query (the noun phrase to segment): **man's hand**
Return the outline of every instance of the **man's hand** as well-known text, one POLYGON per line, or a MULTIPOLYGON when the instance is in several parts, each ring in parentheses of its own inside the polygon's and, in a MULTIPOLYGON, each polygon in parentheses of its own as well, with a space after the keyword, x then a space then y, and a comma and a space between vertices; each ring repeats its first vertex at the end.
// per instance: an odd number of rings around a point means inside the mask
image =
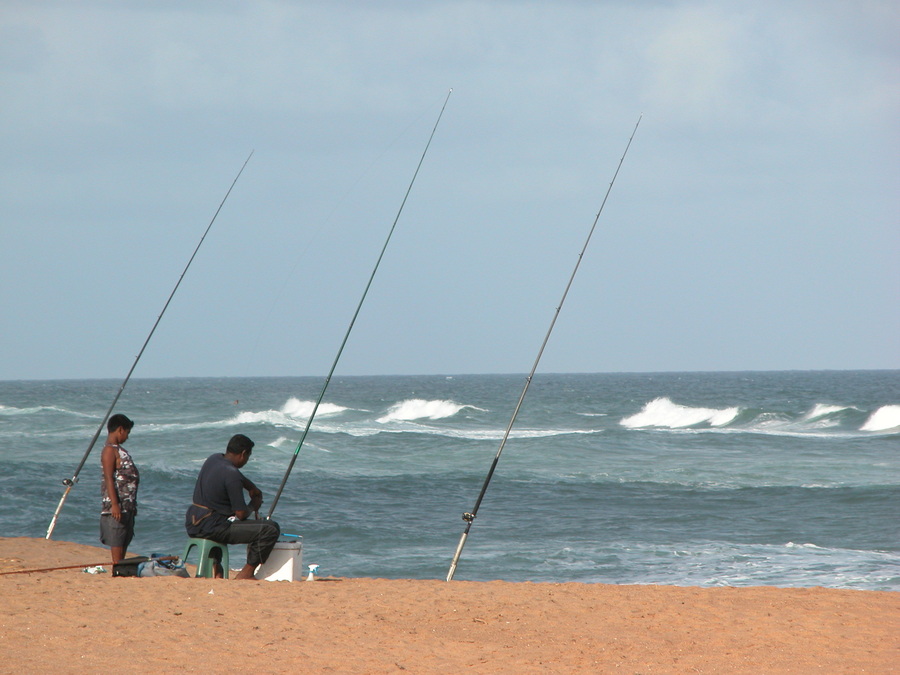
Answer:
POLYGON ((259 510, 260 507, 263 502, 263 498, 262 493, 259 489, 254 486, 248 490, 248 492, 250 497, 249 510, 254 512, 259 510))
POLYGON ((120 505, 117 503, 113 503, 110 508, 110 512, 113 519, 120 522, 122 517, 122 513, 120 505))

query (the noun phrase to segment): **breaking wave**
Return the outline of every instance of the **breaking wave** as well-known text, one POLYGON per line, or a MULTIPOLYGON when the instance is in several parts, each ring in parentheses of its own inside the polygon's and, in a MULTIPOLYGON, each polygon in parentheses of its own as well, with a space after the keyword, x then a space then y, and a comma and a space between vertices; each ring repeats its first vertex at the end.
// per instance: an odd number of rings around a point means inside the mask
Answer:
POLYGON ((900 405, 886 405, 879 408, 864 420, 865 411, 855 407, 818 403, 802 414, 758 410, 750 408, 732 407, 719 409, 687 406, 674 403, 668 397, 659 397, 647 403, 639 413, 621 419, 620 426, 632 429, 704 430, 737 433, 752 433, 793 436, 820 435, 824 437, 856 435, 861 433, 890 434, 900 431, 900 405))
POLYGON ((384 415, 375 421, 382 423, 397 421, 412 421, 425 419, 436 420, 452 417, 464 409, 480 410, 481 409, 447 400, 436 400, 408 399, 392 405, 384 415))
POLYGON ((884 432, 896 430, 900 430, 900 405, 885 405, 875 411, 861 427, 861 431, 880 432, 884 432))
POLYGON ((816 404, 803 418, 808 421, 813 421, 831 417, 845 410, 851 410, 850 406, 840 406, 825 404, 816 404))
POLYGON ((630 428, 659 428, 682 429, 701 426, 722 427, 728 425, 738 416, 740 409, 736 407, 721 409, 704 408, 685 406, 673 403, 670 399, 664 397, 648 402, 639 413, 621 420, 620 425, 630 428))
MULTIPOLYGON (((305 422, 312 413, 315 403, 312 401, 302 401, 292 396, 284 405, 281 410, 282 413, 293 418, 302 418, 305 422)), ((317 415, 327 416, 341 413, 349 409, 339 405, 322 402, 319 406, 317 411, 317 415)))
MULTIPOLYGON (((290 397, 280 410, 268 410, 257 412, 244 411, 227 421, 228 425, 249 424, 267 424, 284 427, 296 427, 305 425, 315 406, 315 402, 290 397)), ((348 408, 334 404, 321 403, 316 414, 316 418, 337 415, 347 410, 348 408)))

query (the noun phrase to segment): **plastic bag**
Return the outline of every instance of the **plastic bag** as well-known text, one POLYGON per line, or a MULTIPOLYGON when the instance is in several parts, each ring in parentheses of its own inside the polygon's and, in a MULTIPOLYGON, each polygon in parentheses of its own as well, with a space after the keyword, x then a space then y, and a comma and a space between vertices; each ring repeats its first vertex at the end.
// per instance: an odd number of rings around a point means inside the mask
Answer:
POLYGON ((184 565, 183 561, 179 558, 168 560, 160 560, 159 558, 173 556, 165 556, 161 554, 151 554, 150 559, 139 564, 138 569, 138 577, 170 576, 187 577, 190 576, 184 565))

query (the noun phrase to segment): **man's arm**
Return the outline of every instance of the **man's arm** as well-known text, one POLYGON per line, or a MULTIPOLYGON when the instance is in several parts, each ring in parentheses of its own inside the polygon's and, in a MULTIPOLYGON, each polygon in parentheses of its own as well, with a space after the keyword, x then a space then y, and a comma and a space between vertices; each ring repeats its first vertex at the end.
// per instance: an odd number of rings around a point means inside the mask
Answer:
POLYGON ((242 521, 247 519, 252 512, 257 512, 262 504, 262 493, 255 485, 240 472, 238 471, 239 480, 232 478, 232 487, 229 491, 231 502, 234 509, 234 517, 242 521), (246 489, 249 493, 250 499, 249 505, 245 504, 243 497, 242 489, 246 489), (235 491, 233 494, 231 490, 235 491))
MULTIPOLYGON (((253 512, 257 512, 262 504, 263 500, 261 491, 256 487, 254 483, 241 474, 243 488, 247 490, 250 498, 249 511, 253 512)), ((243 521, 246 517, 240 519, 243 521)))
POLYGON ((115 484, 114 473, 118 458, 117 450, 112 446, 106 445, 103 450, 101 456, 103 479, 111 505, 110 511, 113 518, 117 521, 121 521, 121 507, 118 500, 118 495, 115 484))
POLYGON ((228 472, 225 483, 229 501, 231 505, 233 517, 239 520, 246 520, 252 510, 252 502, 249 508, 244 499, 243 490, 248 482, 240 471, 235 469, 228 472))

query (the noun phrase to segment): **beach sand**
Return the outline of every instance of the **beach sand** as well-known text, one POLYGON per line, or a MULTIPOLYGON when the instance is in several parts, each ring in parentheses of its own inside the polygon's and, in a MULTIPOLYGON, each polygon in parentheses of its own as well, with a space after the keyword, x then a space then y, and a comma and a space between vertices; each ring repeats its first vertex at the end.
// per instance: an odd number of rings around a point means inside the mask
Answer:
MULTIPOLYGON (((900 593, 825 589, 729 588, 536 583, 347 579, 294 582, 238 581, 173 578, 122 578, 70 570, 0 576, 0 672, 137 673, 176 669, 190 672, 417 673, 796 673, 900 673, 900 593)), ((44 539, 0 538, 0 572, 71 565, 106 564, 107 549, 44 539)))

